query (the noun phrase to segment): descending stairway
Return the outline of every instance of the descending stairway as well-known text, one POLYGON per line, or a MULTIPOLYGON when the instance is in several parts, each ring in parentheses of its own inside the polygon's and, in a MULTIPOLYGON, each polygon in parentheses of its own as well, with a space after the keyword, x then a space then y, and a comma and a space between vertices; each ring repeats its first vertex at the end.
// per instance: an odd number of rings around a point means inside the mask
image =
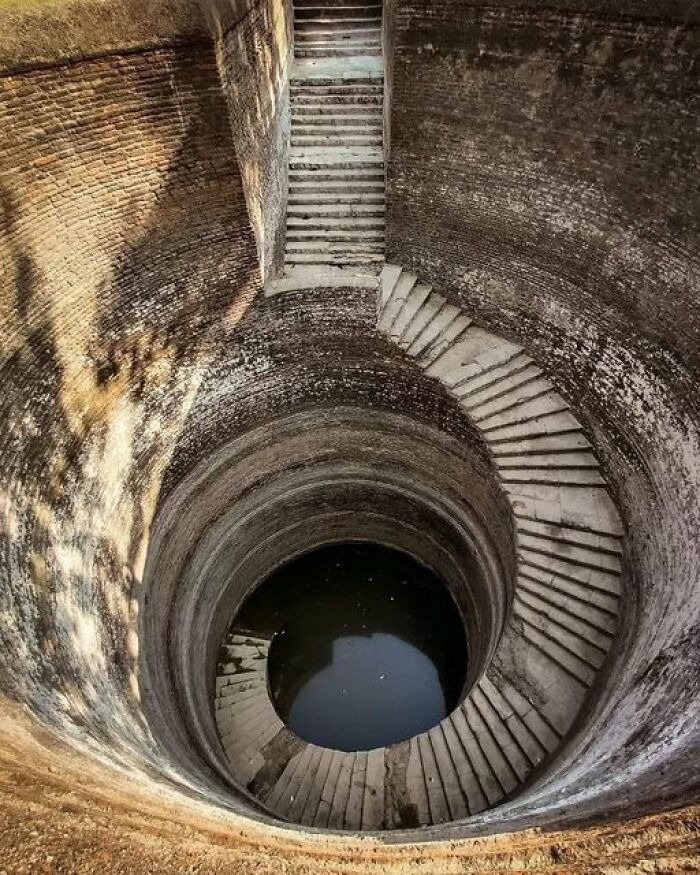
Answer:
POLYGON ((542 714, 559 733, 565 731, 604 660, 615 632, 620 590, 622 525, 609 495, 596 458, 579 422, 534 361, 516 344, 504 340, 474 325, 469 316, 402 268, 387 264, 382 270, 377 327, 404 350, 428 374, 442 383, 472 418, 492 453, 516 520, 518 576, 509 632, 517 649, 548 681, 548 692, 543 692, 542 714))
POLYGON ((298 0, 294 3, 295 60, 291 76, 291 132, 285 268, 286 272, 312 265, 316 266, 377 268, 383 260, 384 237, 383 74, 381 51, 382 4, 367 0, 298 0))
POLYGON ((243 783, 247 783, 265 763, 261 752, 267 743, 284 728, 269 697, 267 686, 267 656, 270 642, 266 639, 252 636, 240 630, 233 630, 223 645, 218 675, 216 679, 215 718, 221 742, 234 774, 243 783))
POLYGON ((378 283, 378 329, 451 393, 474 422, 491 452, 516 522, 517 576, 510 615, 491 663, 454 712, 430 730, 392 747, 350 753, 325 749, 298 739, 278 718, 268 692, 266 665, 269 640, 234 629, 224 645, 217 684, 216 723, 233 776, 276 816, 305 825, 350 830, 379 830, 445 823, 478 814, 512 794, 540 763, 557 750, 576 718, 613 642, 619 613, 622 526, 592 448, 578 422, 537 364, 518 346, 476 326, 468 315, 400 266, 383 265, 378 283))

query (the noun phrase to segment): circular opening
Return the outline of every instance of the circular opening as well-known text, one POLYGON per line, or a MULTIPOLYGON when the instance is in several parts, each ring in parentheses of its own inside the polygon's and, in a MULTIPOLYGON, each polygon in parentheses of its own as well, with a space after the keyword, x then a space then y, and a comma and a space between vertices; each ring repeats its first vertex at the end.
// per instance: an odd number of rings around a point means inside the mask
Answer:
POLYGON ((468 647, 463 620, 448 590, 433 571, 401 552, 371 543, 341 543, 321 548, 295 559, 268 577, 244 603, 231 628, 270 642, 266 664, 270 693, 281 720, 303 740, 325 747, 347 751, 365 750, 397 743, 434 726, 459 703, 467 673, 468 647))

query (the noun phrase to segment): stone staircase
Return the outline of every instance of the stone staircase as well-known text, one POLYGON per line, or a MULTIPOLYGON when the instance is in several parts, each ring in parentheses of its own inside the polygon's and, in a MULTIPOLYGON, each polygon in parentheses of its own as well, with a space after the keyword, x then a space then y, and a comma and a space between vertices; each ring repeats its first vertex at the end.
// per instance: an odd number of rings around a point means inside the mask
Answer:
POLYGON ((384 265, 378 280, 378 329, 451 393, 474 422, 491 452, 514 515, 518 571, 509 618, 491 663, 454 712, 430 730, 391 747, 350 753, 317 747, 295 736, 278 718, 268 693, 266 664, 269 641, 238 629, 224 643, 217 682, 216 721, 233 777, 277 817, 305 825, 340 830, 379 830, 446 823, 479 814, 513 794, 539 764, 555 752, 570 730, 605 659, 616 633, 621 586, 623 528, 592 448, 578 422, 537 364, 519 346, 475 325, 471 317, 400 266, 384 265))
POLYGON ((352 0, 347 2, 295 0, 295 60, 291 76, 291 131, 285 261, 286 272, 318 266, 378 269, 383 260, 384 242, 383 69, 381 54, 382 4, 352 0))
POLYGON ((223 645, 216 681, 215 708, 215 721, 221 742, 232 769, 232 774, 245 785, 265 763, 262 753, 267 743, 285 727, 277 715, 268 693, 267 680, 267 657, 270 643, 268 639, 252 636, 241 630, 233 630, 223 645))
POLYGON ((622 524, 583 429, 539 367, 517 344, 506 341, 474 325, 470 317, 403 268, 386 264, 381 275, 377 328, 412 357, 425 373, 440 381, 471 417, 491 451, 511 504, 517 528, 518 578, 511 619, 511 632, 521 650, 540 663, 543 671, 556 680, 557 696, 550 696, 541 711, 560 732, 568 728, 567 708, 577 709, 581 692, 590 686, 604 660, 614 635, 620 592, 622 524))
POLYGON ((382 3, 369 0, 294 0, 295 58, 315 58, 363 56, 380 56, 381 52, 382 3))

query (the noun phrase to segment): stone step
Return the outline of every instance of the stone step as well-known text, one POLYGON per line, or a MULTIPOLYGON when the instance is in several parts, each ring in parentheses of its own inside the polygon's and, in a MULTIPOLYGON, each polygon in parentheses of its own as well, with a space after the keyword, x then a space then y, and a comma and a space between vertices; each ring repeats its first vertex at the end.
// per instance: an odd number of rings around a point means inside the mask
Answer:
POLYGON ((351 229, 337 230, 321 229, 307 230, 289 229, 287 235, 287 241, 322 241, 338 243, 343 242, 357 242, 368 240, 373 242, 384 241, 384 228, 376 228, 368 230, 351 229))
POLYGON ((497 369, 511 367, 512 360, 519 356, 522 350, 516 345, 498 338, 482 330, 475 330, 454 347, 443 363, 440 379, 457 395, 466 394, 465 382, 477 376, 486 375, 497 369))
MULTIPOLYGON (((566 410, 534 415, 531 419, 493 429, 488 439, 490 444, 500 444, 507 443, 514 446, 516 442, 525 442, 549 436, 568 436, 572 432, 580 435, 581 427, 577 420, 566 410)), ((498 447, 494 447, 492 451, 497 452, 498 447)))
POLYGON ((358 48, 357 55, 369 54, 362 51, 364 47, 381 48, 381 29, 378 22, 368 22, 365 26, 345 29, 332 25, 328 27, 315 29, 307 26, 297 30, 295 34, 295 50, 315 48, 319 49, 350 48, 356 44, 358 48))
POLYGON ((504 468, 500 470, 501 478, 505 484, 517 484, 521 483, 536 484, 563 484, 576 485, 584 487, 605 487, 605 482, 597 469, 566 467, 549 467, 537 468, 533 467, 527 468, 504 468))
POLYGON ((402 309, 392 325, 389 332, 390 339, 397 343, 401 343, 406 332, 409 328, 415 316, 432 292, 432 287, 423 283, 417 283, 407 298, 402 309))
POLYGON ((582 640, 531 609, 518 598, 513 601, 513 615, 522 622, 527 639, 533 643, 551 660, 570 676, 589 687, 593 682, 605 656, 582 640))
POLYGON ((258 684, 249 686, 244 689, 236 689, 229 687, 225 687, 216 694, 214 706, 216 714, 222 713, 222 715, 231 710, 237 702, 248 696, 258 695, 260 691, 266 688, 266 681, 258 684))
POLYGON ((532 765, 517 741, 510 728, 486 695, 479 684, 472 691, 469 698, 487 727, 491 737, 519 783, 523 782, 532 769, 532 765))
POLYGON ((622 568, 619 556, 607 552, 603 552, 581 545, 575 545, 570 542, 550 538, 545 535, 535 535, 519 530, 518 537, 519 545, 532 551, 553 557, 597 571, 620 575, 622 568))
POLYGON ((483 392, 483 398, 487 398, 487 393, 496 394, 504 381, 508 384, 505 388, 513 388, 518 385, 517 378, 524 371, 536 367, 530 358, 521 350, 517 347, 511 347, 510 351, 504 360, 493 361, 490 366, 485 365, 478 357, 470 362, 460 362, 460 366, 465 367, 458 379, 450 379, 451 390, 461 399, 470 401, 475 396, 480 396, 483 392), (513 377, 517 381, 508 383, 513 377))
POLYGON ((372 114, 383 113, 383 97, 381 93, 368 92, 364 93, 353 92, 345 94, 327 93, 321 90, 317 93, 307 92, 292 97, 291 110, 293 115, 308 113, 332 115, 355 114, 361 116, 365 113, 369 118, 372 114))
POLYGON ((326 29, 331 30, 336 27, 345 31, 361 28, 365 28, 369 25, 375 25, 378 29, 381 25, 381 15, 372 9, 364 10, 360 8, 349 10, 340 8, 336 11, 319 14, 316 10, 307 10, 301 11, 295 15, 295 35, 309 29, 326 29), (307 15, 307 11, 311 13, 307 15))
POLYGON ((366 28, 345 30, 319 30, 305 29, 295 34, 295 48, 317 48, 332 47, 336 48, 367 45, 373 47, 381 47, 381 28, 375 25, 366 28))
POLYGON ((249 633, 247 631, 237 628, 230 633, 226 640, 226 645, 247 644, 252 644, 260 646, 269 646, 271 642, 271 638, 262 637, 262 635, 249 633))
POLYGON ((241 681, 246 682, 251 682, 264 678, 264 667, 258 672, 248 671, 249 678, 243 676, 245 674, 238 674, 221 675, 216 678, 215 685, 217 695, 221 694, 222 690, 226 687, 232 687, 238 685, 241 681))
POLYGON ((334 167, 331 163, 312 168, 298 168, 290 169, 290 186, 295 186, 299 184, 316 184, 327 183, 335 185, 341 184, 349 185, 354 189, 356 184, 368 185, 372 184, 384 188, 384 169, 382 164, 371 164, 365 167, 352 166, 348 167, 334 167))
POLYGON ((322 4, 317 0, 294 0, 294 9, 298 9, 312 7, 318 7, 321 5, 325 8, 337 6, 344 7, 361 7, 372 6, 378 9, 382 8, 380 3, 372 3, 365 0, 323 0, 322 4))
POLYGON ((370 214, 362 217, 354 215, 336 217, 324 215, 318 215, 308 217, 292 214, 288 215, 287 223, 289 229, 313 229, 333 231, 342 229, 355 230, 384 229, 384 215, 374 215, 370 214))
POLYGON ((260 733, 260 726, 275 715, 274 709, 269 706, 269 702, 263 702, 259 700, 249 704, 243 715, 236 714, 234 718, 226 723, 221 722, 217 723, 217 727, 222 745, 230 757, 236 751, 244 750, 249 751, 258 750, 258 740, 260 733))
POLYGON ((503 751, 497 739, 493 734, 493 730, 485 720, 474 700, 470 696, 463 704, 462 709, 479 746, 502 790, 505 795, 513 791, 519 782, 517 775, 503 751))
POLYGON ((292 822, 300 823, 308 804, 313 803, 312 791, 317 777, 317 773, 321 767, 326 753, 325 749, 312 745, 312 755, 303 774, 295 784, 295 789, 291 796, 291 803, 285 813, 292 822))
POLYGON ((430 742, 429 733, 424 733, 418 736, 418 743, 427 791, 431 824, 448 823, 451 819, 449 806, 443 783, 439 773, 432 746, 430 742))
POLYGON ((241 674, 258 670, 265 665, 268 649, 243 647, 223 647, 220 656, 220 661, 216 672, 221 676, 241 674))
POLYGON ((331 105, 365 105, 374 106, 383 104, 383 82, 372 79, 363 81, 349 80, 341 80, 326 82, 319 79, 315 80, 306 79, 290 86, 291 107, 303 107, 309 104, 331 105))
MULTIPOLYGON (((528 766, 526 773, 533 767, 537 766, 546 756, 548 749, 540 740, 538 736, 525 722, 522 717, 499 689, 488 677, 484 676, 478 683, 478 687, 485 697, 492 709, 496 712, 515 743, 526 759, 528 766)), ((532 710, 531 707, 524 710, 532 710)))
POLYGON ((559 434, 547 434, 530 437, 525 437, 512 441, 504 440, 496 442, 491 441, 491 450, 496 457, 516 456, 530 454, 535 455, 546 454, 551 457, 590 448, 590 444, 583 433, 579 430, 566 430, 559 434))
POLYGON ((518 556, 532 566, 537 567, 557 575, 600 590, 604 592, 619 595, 620 591, 619 573, 613 571, 591 567, 586 564, 577 563, 575 556, 568 556, 562 553, 547 553, 539 549, 534 549, 528 544, 520 541, 518 551, 518 556))
POLYGON ((299 797, 302 784, 312 771, 314 763, 318 758, 320 749, 310 744, 303 748, 301 752, 291 759, 277 783, 273 786, 266 800, 266 804, 279 816, 288 818, 293 804, 299 797))
POLYGON ((518 578, 518 589, 578 618, 589 627, 605 635, 613 636, 616 628, 616 619, 611 613, 569 593, 565 589, 542 583, 526 575, 527 568, 523 567, 522 572, 518 578))
POLYGON ((348 175, 339 174, 335 175, 325 174, 321 171, 312 171, 304 175, 296 175, 290 182, 290 191, 299 196, 315 194, 341 195, 368 194, 378 195, 384 197, 385 190, 383 174, 380 170, 378 173, 363 171, 348 175))
POLYGON ((504 488, 509 495, 515 514, 520 514, 543 521, 553 522, 599 534, 610 535, 621 535, 623 531, 619 516, 606 490, 599 487, 588 487, 574 484, 516 483, 503 482, 504 488))
POLYGON ((373 134, 369 133, 341 133, 309 135, 302 135, 292 132, 291 139, 291 148, 310 148, 317 147, 329 149, 338 148, 345 148, 359 146, 381 146, 383 139, 382 133, 373 134))
POLYGON ((258 707, 257 710, 250 709, 243 720, 238 715, 227 724, 217 721, 217 727, 222 745, 230 761, 242 757, 249 763, 256 755, 260 755, 263 748, 277 734, 284 729, 284 725, 272 707, 258 707))
POLYGON ((464 798, 467 804, 468 814, 472 816, 487 808, 489 803, 482 789, 477 776, 453 723, 450 716, 440 724, 448 751, 453 762, 464 798))
POLYGON ((495 462, 500 469, 539 468, 547 468, 551 467, 564 468, 597 469, 599 465, 594 455, 589 452, 572 451, 567 453, 544 454, 508 455, 498 455, 495 462))
POLYGON ((228 711, 234 710, 242 703, 258 697, 266 690, 266 683, 259 683, 254 685, 239 685, 231 687, 224 687, 216 699, 216 711, 221 713, 222 719, 228 711))
POLYGON ((337 204, 327 204, 317 203, 313 204, 290 205, 288 209, 288 218, 296 217, 310 219, 318 219, 324 223, 328 218, 339 219, 357 217, 368 220, 384 216, 384 204, 371 204, 363 203, 349 204, 345 203, 337 204))
POLYGON ((328 45, 322 47, 299 45, 294 49, 295 58, 351 57, 360 54, 374 56, 380 56, 382 52, 380 45, 377 43, 364 43, 356 46, 328 45))
POLYGON ((377 145, 381 144, 383 133, 383 126, 380 119, 373 123, 363 119, 347 122, 332 124, 327 124, 327 117, 322 116, 310 122, 306 121, 293 121, 291 128, 291 140, 293 145, 298 138, 321 138, 319 145, 332 145, 337 138, 341 138, 341 145, 346 138, 367 137, 378 140, 377 145))
POLYGON ((562 397, 552 389, 551 384, 545 380, 538 380, 531 386, 524 387, 523 390, 513 393, 507 398, 502 407, 499 407, 498 402, 488 408, 486 415, 478 416, 479 426, 481 430, 487 433, 491 430, 500 428, 504 426, 528 421, 547 414, 567 410, 568 406, 562 397))
POLYGON ((409 799, 414 807, 417 820, 420 825, 427 825, 432 823, 428 791, 420 751, 418 737, 412 737, 409 742, 409 752, 406 773, 406 788, 409 799))
POLYGON ((452 389, 459 398, 463 406, 471 411, 481 413, 482 407, 524 387, 539 379, 543 379, 541 369, 528 360, 526 356, 517 355, 506 365, 494 368, 491 374, 483 375, 482 380, 477 383, 477 379, 468 381, 452 389))
POLYGON ((353 114, 344 112, 344 104, 333 108, 332 114, 310 112, 304 107, 292 112, 292 129, 314 128, 331 129, 355 129, 359 127, 365 127, 371 130, 382 129, 383 119, 381 107, 360 108, 360 112, 353 114))
POLYGON ((231 685, 222 687, 218 692, 215 701, 215 711, 225 712, 231 708, 232 704, 244 698, 249 695, 257 695, 262 690, 266 688, 266 679, 262 676, 259 681, 255 683, 248 683, 240 685, 231 685))
POLYGON ((385 200, 383 191, 370 190, 366 191, 360 190, 353 194, 346 191, 335 193, 327 191, 318 192, 313 194, 307 191, 299 192, 297 188, 292 188, 288 198, 288 206, 339 205, 358 205, 363 204, 384 206, 385 200))
POLYGON ((541 537, 567 545, 586 548, 594 551, 599 554, 604 553, 618 557, 622 551, 619 537, 608 535, 602 535, 565 526, 539 521, 518 515, 516 522, 518 533, 541 537))
POLYGON ((367 751, 358 751, 355 755, 351 777, 350 786, 345 814, 345 828, 356 831, 361 828, 365 781, 367 766, 367 751))
POLYGON ((273 811, 277 812, 282 801, 286 799, 289 794, 289 789, 298 772, 303 768, 310 753, 309 748, 303 748, 302 750, 291 757, 287 763, 282 773, 278 779, 269 790, 263 801, 273 811))
POLYGON ((625 533, 618 514, 605 491, 597 488, 585 490, 581 488, 561 486, 552 488, 542 484, 531 485, 521 483, 505 485, 516 517, 524 517, 546 523, 560 525, 594 534, 619 537, 625 533))
POLYGON ((461 312, 452 320, 447 322, 421 354, 418 360, 418 364, 427 374, 431 374, 433 370, 439 368, 441 360, 469 328, 472 324, 472 319, 461 312))
POLYGON ((407 348, 408 355, 418 359, 428 352, 431 347, 439 338, 443 332, 447 331, 460 314, 459 308, 444 301, 439 309, 407 348))
POLYGON ((612 640, 612 634, 607 631, 603 631, 594 624, 587 621, 585 617, 555 604, 545 595, 541 595, 532 588, 525 586, 517 586, 517 596, 521 603, 542 616, 581 639, 604 654, 608 651, 612 640))
POLYGON ((381 318, 383 312, 390 300, 396 286, 402 274, 402 268, 398 266, 386 264, 382 270, 380 277, 380 292, 378 302, 378 318, 381 318))
MULTIPOLYGON (((598 612, 605 614, 613 621, 617 615, 618 607, 618 598, 615 593, 603 591, 590 587, 586 584, 555 574, 549 569, 529 563, 526 558, 520 557, 518 568, 519 577, 523 577, 523 586, 530 587, 539 592, 543 588, 555 598, 560 596, 569 599, 582 606, 590 605, 598 612)), ((603 620, 601 620, 601 625, 608 628, 603 620)))
POLYGON ((302 253, 325 253, 334 254, 340 252, 353 252, 364 253, 379 252, 383 251, 383 242, 363 240, 359 241, 346 240, 341 242, 330 242, 326 240, 309 240, 305 241, 288 241, 286 251, 290 253, 295 252, 302 253))
MULTIPOLYGON (((362 95, 373 96, 379 93, 383 98, 383 75, 367 74, 341 74, 323 75, 320 71, 312 75, 309 71, 303 75, 295 76, 290 79, 290 95, 293 102, 306 96, 317 97, 330 96, 341 97, 345 95, 362 95)), ((324 60, 308 59, 299 59, 296 63, 323 64, 324 60)), ((324 63, 329 64, 334 60, 336 65, 343 63, 343 59, 328 58, 324 63)), ((348 64, 362 56, 357 56, 351 60, 345 59, 348 64)))
POLYGON ((313 825, 317 816, 322 794, 333 759, 334 751, 329 749, 322 749, 322 750, 310 789, 299 822, 305 825, 309 826, 313 825))
POLYGON ((232 687, 244 686, 259 682, 265 678, 266 674, 266 662, 261 660, 254 670, 244 670, 237 672, 224 673, 223 671, 217 674, 217 690, 232 687))
POLYGON ((540 375, 539 370, 534 370, 538 371, 513 388, 497 394, 494 398, 485 400, 475 403, 471 397, 460 401, 461 405, 470 412, 471 417, 478 421, 485 421, 497 414, 503 413, 521 405, 525 402, 553 392, 552 384, 540 375))
POLYGON ((467 800, 463 791, 455 763, 451 754, 442 725, 440 724, 428 731, 427 736, 432 750, 433 758, 437 771, 449 812, 449 820, 453 821, 463 819, 469 815, 467 800))
POLYGON ((361 4, 357 3, 335 4, 316 3, 315 5, 294 5, 294 12, 295 24, 314 18, 328 18, 332 20, 350 18, 354 19, 381 18, 382 12, 382 5, 378 3, 371 4, 367 3, 361 4))
POLYGON ((318 805, 314 817, 312 825, 318 828, 327 828, 334 796, 337 788, 341 766, 344 757, 349 756, 341 751, 335 750, 331 752, 331 757, 326 776, 321 792, 318 805))
POLYGON ((291 252, 285 253, 285 262, 288 268, 316 265, 321 265, 343 267, 358 266, 381 265, 384 255, 382 251, 341 250, 337 252, 328 253, 318 252, 291 252))
POLYGON ((303 122, 308 124, 329 125, 359 124, 364 123, 373 124, 383 124, 383 106, 379 103, 337 103, 294 104, 291 109, 292 123, 303 122))
POLYGON ((397 282, 394 284, 381 314, 378 325, 380 330, 389 333, 390 329, 403 306, 408 296, 417 282, 417 276, 403 271, 397 282))
POLYGON ((289 253, 285 255, 285 262, 289 265, 309 265, 344 266, 355 265, 363 267, 374 264, 380 265, 384 260, 384 252, 379 253, 339 253, 335 254, 307 253, 289 253))
POLYGON ((342 829, 345 825, 353 772, 356 757, 356 753, 342 753, 340 759, 337 779, 330 807, 330 811, 328 819, 328 829, 342 829))
POLYGON ((295 170, 303 169, 310 170, 325 170, 329 169, 348 170, 383 168, 384 162, 383 154, 381 149, 365 148, 340 148, 331 149, 308 148, 301 150, 292 149, 290 156, 290 169, 295 170))
POLYGON ((540 746, 550 754, 556 750, 560 743, 561 737, 556 730, 535 707, 514 685, 503 678, 499 678, 497 685, 494 683, 507 706, 512 708, 515 715, 532 735, 540 746))
POLYGON ((416 339, 425 331, 440 311, 445 303, 445 299, 435 293, 431 293, 424 301, 420 308, 410 322, 403 334, 399 344, 404 350, 408 350, 416 339))
POLYGON ((474 773, 484 796, 489 806, 495 805, 505 794, 500 782, 466 716, 465 703, 454 711, 448 718, 452 723, 471 764, 474 773))
POLYGON ((512 682, 517 686, 523 684, 521 692, 527 691, 537 702, 537 713, 559 739, 568 733, 575 717, 589 692, 589 682, 576 675, 576 666, 583 663, 576 663, 570 666, 566 664, 570 655, 525 621, 514 615, 506 633, 530 667, 529 674, 536 679, 534 689, 529 689, 525 681, 516 675, 512 682))

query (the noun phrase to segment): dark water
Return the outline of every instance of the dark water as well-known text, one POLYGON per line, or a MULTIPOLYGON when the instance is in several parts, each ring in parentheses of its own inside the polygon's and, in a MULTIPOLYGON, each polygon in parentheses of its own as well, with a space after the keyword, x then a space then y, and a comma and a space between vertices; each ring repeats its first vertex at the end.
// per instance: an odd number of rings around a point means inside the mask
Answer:
POLYGON ((467 644, 460 614, 445 587, 432 572, 401 553, 374 544, 335 544, 298 558, 269 577, 245 603, 234 625, 252 633, 273 637, 267 664, 271 690, 279 715, 298 736, 319 745, 348 751, 374 748, 401 741, 438 723, 458 702, 466 676, 467 644))

